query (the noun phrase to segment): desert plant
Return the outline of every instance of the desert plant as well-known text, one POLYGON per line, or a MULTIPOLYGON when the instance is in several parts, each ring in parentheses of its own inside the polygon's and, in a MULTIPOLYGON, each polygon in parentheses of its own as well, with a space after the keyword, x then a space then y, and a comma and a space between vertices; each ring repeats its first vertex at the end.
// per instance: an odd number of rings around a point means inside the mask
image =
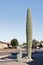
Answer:
POLYGON ((30 9, 27 9, 27 15, 26 28, 26 34, 27 46, 27 50, 28 58, 30 59, 31 58, 32 46, 32 18, 31 14, 30 9))
POLYGON ((13 48, 16 48, 18 45, 19 44, 17 38, 16 40, 15 38, 11 40, 11 44, 13 48))
POLYGON ((43 47, 43 41, 41 39, 40 43, 40 47, 43 47))
POLYGON ((28 44, 24 42, 23 45, 27 45, 28 44))
POLYGON ((33 41, 32 39, 32 43, 33 47, 37 48, 40 44, 39 41, 38 41, 34 39, 33 41))

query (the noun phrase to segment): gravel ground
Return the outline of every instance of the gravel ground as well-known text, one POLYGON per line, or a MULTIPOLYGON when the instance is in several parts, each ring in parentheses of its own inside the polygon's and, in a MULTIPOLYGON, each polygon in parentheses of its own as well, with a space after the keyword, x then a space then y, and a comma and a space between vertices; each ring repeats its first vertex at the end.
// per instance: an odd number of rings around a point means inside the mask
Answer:
MULTIPOLYGON (((15 53, 18 53, 16 51, 14 52, 14 50, 12 50, 12 53, 11 56, 2 59, 2 60, 10 60, 10 61, 4 61, 2 62, 0 61, 0 65, 9 65, 10 64, 10 65, 43 65, 43 49, 33 49, 32 57, 33 61, 29 61, 29 60, 27 61, 27 59, 23 59, 24 62, 18 62, 14 60, 16 58, 16 54, 15 53), (14 53, 13 52, 14 52, 14 53), (27 61, 27 62, 26 62, 27 61)), ((5 52, 6 55, 8 53, 9 54, 11 53, 11 51, 8 52, 7 53, 5 52)), ((0 56, 1 54, 3 55, 4 53, 3 52, 0 52, 0 56), (3 53, 3 54, 2 53, 3 53)), ((24 51, 23 51, 24 52, 24 51)))
POLYGON ((24 63, 12 62, 6 62, 4 63, 0 63, 0 65, 27 65, 29 64, 24 63))
POLYGON ((43 65, 43 58, 34 58, 33 61, 22 62, 12 61, 4 62, 6 61, 0 62, 0 65, 43 65))
POLYGON ((38 58, 32 59, 35 61, 27 62, 28 65, 43 65, 43 57, 38 58))
POLYGON ((11 61, 13 62, 0 62, 0 65, 29 65, 27 63, 19 62, 11 61))

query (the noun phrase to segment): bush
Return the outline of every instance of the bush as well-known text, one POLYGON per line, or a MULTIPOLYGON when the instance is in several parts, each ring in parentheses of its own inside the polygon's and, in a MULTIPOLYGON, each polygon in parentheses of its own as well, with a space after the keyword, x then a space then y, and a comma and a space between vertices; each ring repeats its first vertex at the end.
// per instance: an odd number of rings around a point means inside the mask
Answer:
POLYGON ((15 48, 19 45, 17 44, 19 44, 17 39, 12 39, 11 42, 12 47, 15 48))
POLYGON ((39 44, 39 41, 38 41, 34 39, 33 41, 32 39, 32 46, 33 48, 37 48, 39 44))

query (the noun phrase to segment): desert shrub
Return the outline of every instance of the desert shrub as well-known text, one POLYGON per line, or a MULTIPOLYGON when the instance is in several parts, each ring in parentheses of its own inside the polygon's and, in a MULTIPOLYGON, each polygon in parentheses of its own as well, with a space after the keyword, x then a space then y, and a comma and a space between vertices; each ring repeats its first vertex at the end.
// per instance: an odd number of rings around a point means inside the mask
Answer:
POLYGON ((11 40, 11 44, 13 48, 16 48, 18 45, 19 44, 17 38, 16 40, 15 38, 11 40))

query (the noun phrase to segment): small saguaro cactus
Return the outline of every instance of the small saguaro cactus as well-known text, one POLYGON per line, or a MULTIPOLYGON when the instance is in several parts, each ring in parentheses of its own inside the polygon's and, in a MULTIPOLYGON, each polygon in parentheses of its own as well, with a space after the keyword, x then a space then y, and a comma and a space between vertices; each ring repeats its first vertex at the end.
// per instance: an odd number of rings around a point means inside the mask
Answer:
POLYGON ((21 47, 18 47, 18 50, 19 54, 17 54, 17 56, 18 62, 21 62, 22 58, 22 51, 21 47))
POLYGON ((28 58, 31 59, 32 46, 32 18, 30 9, 27 9, 27 15, 26 28, 26 36, 27 46, 27 50, 28 58))

